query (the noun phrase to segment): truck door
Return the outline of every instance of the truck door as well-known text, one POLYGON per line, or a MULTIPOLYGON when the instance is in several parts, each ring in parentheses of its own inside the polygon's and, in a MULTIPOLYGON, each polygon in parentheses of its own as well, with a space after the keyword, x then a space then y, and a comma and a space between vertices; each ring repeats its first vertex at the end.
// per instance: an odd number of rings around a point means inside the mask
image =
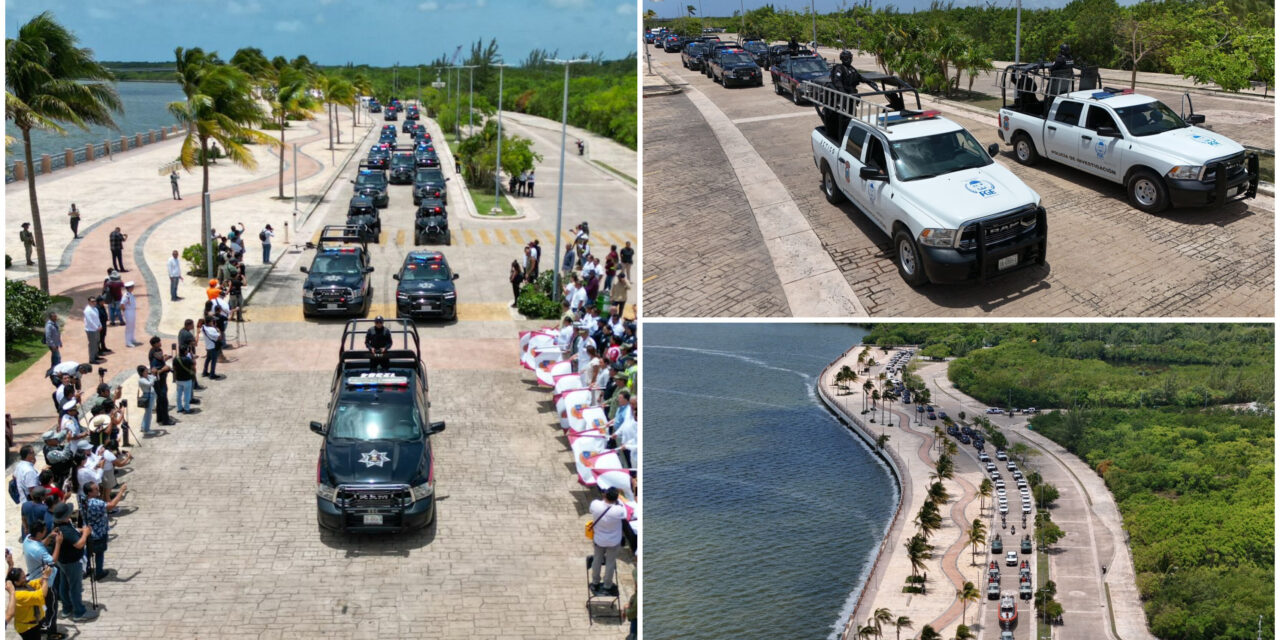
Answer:
POLYGON ((1089 104, 1086 112, 1078 156, 1083 159, 1085 170, 1113 181, 1118 181, 1122 177, 1120 173, 1123 138, 1098 135, 1098 129, 1107 128, 1120 132, 1118 124, 1109 110, 1104 106, 1097 104, 1089 104))
MULTIPOLYGON (((885 212, 889 204, 886 199, 886 191, 889 187, 888 180, 863 180, 859 179, 859 191, 865 203, 863 208, 876 224, 886 233, 890 232, 887 223, 888 217, 885 212)), ((874 169, 888 176, 889 167, 885 145, 878 136, 869 136, 866 144, 863 165, 874 169)), ((858 178, 856 169, 853 177, 858 178)))
POLYGON ((1084 104, 1076 101, 1059 99, 1046 121, 1044 138, 1046 148, 1051 159, 1078 168, 1085 168, 1079 163, 1078 152, 1081 135, 1087 135, 1079 125, 1084 104))
POLYGON ((870 215, 866 205, 866 198, 861 188, 861 180, 858 174, 862 166, 863 148, 867 139, 867 130, 855 122, 850 122, 848 129, 848 134, 838 155, 837 180, 845 194, 851 199, 858 208, 870 215))

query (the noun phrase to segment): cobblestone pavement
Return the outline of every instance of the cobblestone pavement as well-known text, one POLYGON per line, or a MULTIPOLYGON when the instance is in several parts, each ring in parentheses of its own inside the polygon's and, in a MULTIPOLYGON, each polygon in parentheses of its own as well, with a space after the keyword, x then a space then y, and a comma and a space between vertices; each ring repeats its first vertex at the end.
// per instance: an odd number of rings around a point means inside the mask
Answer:
MULTIPOLYGON (((276 248, 287 252, 254 295, 238 341, 232 327, 231 362, 218 366, 228 379, 205 382, 200 411, 137 447, 124 514, 116 518, 107 563, 119 576, 99 583, 98 599, 105 610, 96 622, 64 625, 80 638, 622 638, 628 630, 617 618, 587 620, 585 560, 591 545, 581 534, 591 493, 579 485, 548 394, 517 363, 517 331, 545 323, 523 320, 511 310, 507 268, 519 246, 478 242, 441 247, 458 273, 460 297, 467 305, 458 322, 420 324, 432 400, 431 419, 447 421, 447 431, 433 437, 438 503, 437 524, 417 533, 392 536, 344 536, 317 530, 314 490, 319 438, 307 429, 309 420, 323 420, 343 321, 303 319, 287 311, 300 307, 301 273, 313 255, 297 246, 276 248)), ((389 308, 405 246, 389 242, 372 247, 377 308, 389 308)), ((392 238, 413 224, 409 187, 391 186, 391 207, 382 211, 384 228, 392 238)), ((351 187, 339 185, 313 217, 334 224, 342 219, 351 187)), ((606 219, 585 211, 595 234, 634 234, 635 217, 606 219)), ((634 589, 634 556, 624 550, 618 565, 624 603, 634 589)), ((511 221, 505 232, 545 228, 545 221, 511 221)), ((6 531, 16 531, 16 514, 6 512, 6 531)))
MULTIPOLYGON (((817 119, 810 107, 798 107, 773 94, 771 87, 724 89, 697 73, 682 70, 677 56, 655 52, 654 68, 704 93, 737 125, 785 186, 870 314, 876 317, 954 316, 1268 316, 1274 309, 1274 199, 1266 196, 1217 208, 1175 209, 1152 217, 1128 206, 1122 187, 1060 165, 1019 166, 1005 150, 997 159, 1041 195, 1049 214, 1050 236, 1047 266, 1022 270, 983 285, 928 285, 914 290, 903 282, 889 253, 889 239, 848 203, 833 207, 821 195, 809 141, 817 119)), ((663 161, 650 160, 646 169, 646 212, 652 198, 664 196, 696 202, 726 190, 721 169, 709 180, 690 182, 685 164, 673 160, 706 147, 706 143, 667 146, 663 161)), ((660 253, 649 244, 646 268, 649 275, 693 263, 703 243, 723 233, 724 225, 702 224, 689 208, 680 214, 683 236, 700 240, 688 250, 673 249, 660 253)), ((687 284, 679 302, 669 290, 646 288, 649 315, 664 316, 707 307, 719 296, 715 286, 687 284)), ((675 98, 651 98, 646 101, 646 145, 655 144, 648 134, 653 120, 661 127, 668 118, 694 124, 702 117, 696 112, 679 112, 668 107, 675 98)), ((998 142, 993 123, 954 109, 946 115, 968 129, 983 145, 998 142)))
POLYGON ((645 219, 644 282, 646 314, 661 316, 791 316, 781 283, 768 258, 767 249, 748 202, 716 137, 686 96, 679 94, 645 98, 645 191, 643 201, 645 219))

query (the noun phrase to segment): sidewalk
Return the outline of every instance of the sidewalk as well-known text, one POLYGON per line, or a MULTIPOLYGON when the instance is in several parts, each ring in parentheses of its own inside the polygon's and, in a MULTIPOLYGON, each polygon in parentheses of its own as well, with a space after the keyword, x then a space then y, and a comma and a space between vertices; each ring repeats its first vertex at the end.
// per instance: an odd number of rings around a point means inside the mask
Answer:
MULTIPOLYGON (((891 436, 884 452, 897 468, 903 485, 901 505, 886 535, 843 634, 844 639, 853 639, 854 629, 879 608, 889 609, 895 617, 904 615, 913 620, 919 629, 928 624, 948 638, 959 624, 963 607, 954 594, 966 579, 977 583, 976 578, 964 575, 966 570, 973 573, 968 562, 960 560, 968 553, 965 535, 966 525, 979 516, 979 505, 975 489, 982 476, 976 469, 963 470, 958 457, 954 479, 944 483, 952 496, 942 509, 943 525, 930 539, 935 554, 923 572, 926 580, 926 594, 905 594, 901 591, 912 571, 903 546, 916 530, 912 520, 924 502, 935 460, 933 430, 927 425, 913 426, 906 412, 892 410, 894 426, 889 429, 864 421, 859 408, 864 400, 861 385, 862 373, 849 394, 840 394, 834 386, 834 376, 845 364, 856 370, 858 354, 868 347, 856 346, 830 364, 820 375, 818 390, 825 403, 871 442, 883 432, 891 436), (962 494, 956 495, 957 484, 962 494)), ((882 368, 873 367, 871 376, 875 376, 882 368)), ((973 624, 976 616, 970 613, 968 621, 973 624)))
MULTIPOLYGON (((98 292, 110 261, 108 234, 117 225, 127 234, 124 281, 136 281, 134 292, 138 302, 136 338, 144 343, 158 328, 176 333, 177 317, 194 315, 204 301, 202 282, 188 275, 179 295, 185 298, 170 314, 165 263, 171 250, 198 242, 200 207, 198 170, 182 178, 183 201, 171 199, 168 182, 154 168, 170 159, 181 142, 167 141, 118 161, 87 164, 84 169, 56 173, 38 183, 42 213, 61 202, 82 203, 81 240, 72 240, 68 226, 61 221, 45 239, 50 250, 50 293, 72 297, 72 310, 63 320, 63 360, 83 362, 88 358, 82 312, 88 297, 98 292), (59 267, 58 251, 64 256, 59 267)), ((251 147, 259 167, 250 172, 225 162, 210 169, 213 228, 224 232, 232 222, 246 222, 249 239, 245 257, 250 264, 260 263, 261 252, 255 233, 268 221, 276 220, 293 207, 290 201, 269 200, 277 188, 278 161, 275 150, 262 144, 251 147)), ((15 417, 15 441, 25 443, 50 426, 55 416, 49 401, 50 386, 44 375, 49 363, 47 355, 6 386, 7 412, 15 417)), ((327 146, 326 116, 320 115, 313 121, 296 123, 285 144, 299 143, 298 169, 300 200, 304 185, 314 188, 335 169, 318 149, 327 146)), ((124 348, 123 327, 109 327, 108 334, 107 378, 114 384, 124 384, 126 399, 134 395, 130 372, 145 359, 146 347, 124 348)), ((25 188, 18 194, 6 193, 10 212, 27 212, 25 188)), ((34 271, 9 271, 8 277, 34 279, 34 271)), ((292 148, 286 152, 286 178, 291 179, 292 148)), ((277 232, 277 252, 284 251, 283 229, 277 232)), ((15 226, 29 217, 20 213, 9 221, 15 226)))

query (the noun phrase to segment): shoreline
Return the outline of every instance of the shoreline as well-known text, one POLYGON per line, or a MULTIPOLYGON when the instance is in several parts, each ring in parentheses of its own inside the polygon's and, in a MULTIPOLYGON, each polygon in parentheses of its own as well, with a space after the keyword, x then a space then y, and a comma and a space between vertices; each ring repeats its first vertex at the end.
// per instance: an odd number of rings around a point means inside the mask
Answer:
MULTIPOLYGON (((881 542, 866 577, 853 600, 853 606, 848 615, 843 621, 843 628, 836 632, 840 638, 848 637, 851 622, 862 619, 865 607, 872 601, 865 599, 868 593, 877 594, 885 572, 890 542, 898 537, 902 530, 904 506, 909 503, 912 493, 911 481, 903 472, 905 464, 898 456, 895 450, 889 448, 881 449, 876 446, 875 436, 861 419, 848 412, 829 391, 829 387, 823 383, 838 370, 837 366, 857 350, 866 349, 866 345, 859 344, 851 347, 822 369, 816 383, 819 399, 836 420, 866 444, 874 454, 885 462, 898 489, 898 498, 893 517, 885 528, 881 542)), ((841 612, 845 611, 847 607, 842 605, 841 612)))

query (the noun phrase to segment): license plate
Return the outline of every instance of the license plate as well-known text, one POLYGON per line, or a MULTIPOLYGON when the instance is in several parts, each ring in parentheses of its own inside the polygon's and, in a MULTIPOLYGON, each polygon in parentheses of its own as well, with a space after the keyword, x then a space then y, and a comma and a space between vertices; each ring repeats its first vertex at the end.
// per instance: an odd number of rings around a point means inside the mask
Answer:
POLYGON ((1018 254, 1013 254, 1000 259, 997 264, 998 270, 1002 270, 1010 268, 1017 265, 1018 261, 1018 254))
POLYGON ((363 516, 363 524, 368 525, 383 525, 383 516, 375 514, 367 514, 363 516))
POLYGON ((338 304, 326 304, 324 307, 325 310, 338 310, 340 309, 340 305, 338 304))

